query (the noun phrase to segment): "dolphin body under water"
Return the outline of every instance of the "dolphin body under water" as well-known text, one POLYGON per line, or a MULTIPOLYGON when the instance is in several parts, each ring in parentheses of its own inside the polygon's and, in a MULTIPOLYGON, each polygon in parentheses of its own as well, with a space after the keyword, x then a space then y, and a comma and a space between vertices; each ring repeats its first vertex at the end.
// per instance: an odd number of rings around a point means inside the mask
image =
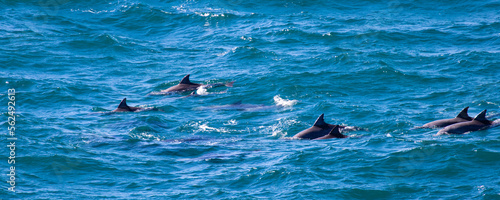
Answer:
POLYGON ((474 119, 470 117, 467 112, 469 107, 465 107, 455 118, 445 119, 438 120, 425 124, 421 127, 418 128, 439 128, 448 126, 454 124, 464 122, 471 121, 474 119))
POLYGON ((165 90, 162 90, 158 93, 150 93, 153 94, 168 94, 178 92, 182 92, 195 90, 199 88, 200 86, 204 86, 206 88, 210 88, 214 87, 223 86, 232 87, 232 86, 234 82, 224 83, 218 83, 205 85, 201 84, 193 83, 189 80, 190 74, 188 74, 176 85, 169 88, 165 90))
MULTIPOLYGON (((283 99, 277 95, 273 97, 273 98, 275 105, 255 104, 244 104, 241 100, 231 104, 224 105, 210 106, 196 108, 193 110, 228 110, 249 111, 264 111, 284 108, 291 107, 297 103, 299 101, 295 100, 293 100, 283 99)), ((190 96, 196 95, 194 91, 190 96)), ((210 93, 208 94, 212 94, 214 93, 210 93)), ((219 94, 221 93, 217 93, 215 94, 219 94)), ((202 88, 198 89, 201 90, 202 88)))
POLYGON ((346 129, 346 126, 344 126, 328 124, 324 121, 324 114, 321 114, 316 121, 313 126, 300 132, 293 136, 293 138, 304 139, 320 139, 341 138, 346 138, 347 136, 340 133, 341 128, 342 129, 346 129))
POLYGON ((134 107, 128 106, 126 102, 126 98, 124 98, 120 103, 118 107, 114 110, 110 112, 136 112, 146 110, 156 110, 154 109, 149 109, 138 107, 134 107))
POLYGON ((471 121, 463 122, 454 124, 447 126, 439 131, 437 135, 448 134, 463 134, 468 132, 481 130, 485 129, 489 127, 493 124, 493 122, 486 119, 486 110, 485 110, 480 113, 471 121))
POLYGON ((274 109, 282 107, 277 105, 273 105, 255 104, 243 104, 242 101, 239 101, 232 104, 215 106, 203 107, 197 108, 197 110, 229 110, 248 111, 256 111, 267 110, 274 109))

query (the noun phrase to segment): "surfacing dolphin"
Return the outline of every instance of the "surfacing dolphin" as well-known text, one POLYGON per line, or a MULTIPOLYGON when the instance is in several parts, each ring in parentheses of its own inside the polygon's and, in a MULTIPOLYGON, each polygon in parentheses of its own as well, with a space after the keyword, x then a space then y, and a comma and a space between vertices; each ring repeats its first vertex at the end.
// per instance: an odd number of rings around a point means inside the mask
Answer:
POLYGON ((339 129, 339 125, 335 125, 335 127, 326 135, 325 136, 314 139, 315 140, 327 139, 338 138, 347 138, 348 136, 342 134, 339 129))
POLYGON ((328 124, 324 121, 324 114, 321 114, 313 125, 313 126, 300 132, 293 136, 293 138, 302 139, 319 139, 340 138, 345 138, 348 137, 340 133, 340 131, 345 129, 348 127, 344 126, 328 124), (336 129, 338 130, 333 130, 336 129))
POLYGON ((154 108, 149 108, 134 107, 128 106, 126 102, 126 98, 124 98, 120 103, 118 107, 114 110, 110 112, 136 112, 146 110, 157 110, 154 108))
POLYGON ((471 121, 463 122, 454 124, 447 126, 439 131, 437 135, 448 134, 463 134, 468 132, 481 130, 485 129, 489 127, 493 124, 493 122, 486 119, 486 110, 485 110, 480 113, 471 121))
POLYGON ((204 84, 193 83, 189 80, 190 74, 188 74, 176 85, 169 88, 165 90, 161 90, 160 92, 153 92, 149 94, 152 95, 162 95, 176 93, 188 91, 196 90, 201 86, 205 87, 206 88, 210 88, 222 86, 232 87, 234 82, 224 83, 219 83, 203 85, 204 84))
POLYGON ((421 127, 418 128, 439 128, 448 126, 454 124, 464 122, 471 121, 474 119, 470 117, 467 112, 468 112, 469 107, 465 107, 455 118, 445 119, 438 120, 425 124, 421 127))

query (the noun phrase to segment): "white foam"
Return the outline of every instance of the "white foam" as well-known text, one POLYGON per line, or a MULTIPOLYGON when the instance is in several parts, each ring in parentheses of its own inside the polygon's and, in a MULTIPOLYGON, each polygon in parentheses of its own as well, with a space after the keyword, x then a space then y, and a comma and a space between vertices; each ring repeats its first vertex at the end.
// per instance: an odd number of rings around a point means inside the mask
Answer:
POLYGON ((296 124, 300 123, 299 122, 293 119, 289 119, 281 118, 276 120, 278 122, 270 126, 258 126, 260 127, 254 129, 254 131, 261 132, 269 133, 269 134, 274 137, 287 138, 285 137, 289 134, 284 130, 288 130, 288 129, 296 124))
POLYGON ((207 123, 201 124, 197 123, 196 125, 197 125, 199 130, 203 131, 214 132, 222 133, 226 133, 230 132, 230 131, 224 128, 217 128, 208 126, 208 124, 207 123))
POLYGON ((238 123, 236 120, 232 119, 230 120, 226 123, 223 124, 225 125, 237 125, 238 123))
POLYGON ((289 100, 281 98, 279 95, 277 95, 273 97, 274 101, 276 105, 286 107, 290 107, 296 104, 297 104, 298 100, 289 100))
POLYGON ((204 86, 202 86, 198 88, 196 92, 197 95, 208 95, 209 93, 208 94, 206 87, 204 86))
POLYGON ((208 92, 207 90, 207 86, 201 86, 196 90, 196 94, 202 96, 206 95, 219 94, 223 94, 227 92, 227 90, 219 92, 208 92))
POLYGON ((491 126, 493 127, 500 126, 500 119, 495 120, 493 121, 491 126))

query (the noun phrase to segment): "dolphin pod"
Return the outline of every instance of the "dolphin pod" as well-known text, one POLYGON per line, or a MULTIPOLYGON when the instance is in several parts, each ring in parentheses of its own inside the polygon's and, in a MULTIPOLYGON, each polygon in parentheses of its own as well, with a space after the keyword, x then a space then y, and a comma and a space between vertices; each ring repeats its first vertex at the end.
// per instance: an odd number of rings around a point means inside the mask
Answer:
POLYGON ((463 134, 474 131, 483 130, 489 128, 494 122, 486 119, 486 110, 484 110, 475 117, 473 118, 469 117, 467 113, 469 107, 465 107, 455 118, 438 120, 424 124, 421 128, 442 128, 436 135, 451 134, 463 134))
POLYGON ((438 120, 425 124, 421 127, 419 128, 436 128, 445 127, 456 123, 465 122, 473 120, 474 119, 470 117, 467 112, 468 112, 469 107, 465 107, 455 118, 438 120))
MULTIPOLYGON (((442 128, 437 135, 448 134, 463 134, 474 131, 483 130, 496 125, 500 125, 500 120, 492 121, 486 119, 486 109, 473 118, 468 115, 468 111, 469 107, 465 107, 456 117, 452 118, 433 121, 425 124, 419 128, 442 128)), ((291 138, 296 139, 303 139, 316 140, 338 138, 347 138, 347 135, 341 134, 348 129, 352 129, 359 130, 359 128, 346 126, 327 124, 324 119, 324 114, 321 114, 312 126, 296 134, 291 138)), ((234 81, 226 83, 204 84, 193 83, 189 80, 190 74, 187 74, 178 84, 154 94, 165 94, 197 90, 198 88, 202 89, 223 86, 232 87, 234 81)), ((209 109, 234 110, 250 110, 264 108, 269 108, 274 106, 243 104, 239 102, 228 105, 208 107, 209 109)), ((110 113, 121 112, 135 112, 147 110, 159 110, 155 108, 145 108, 128 106, 125 97, 116 108, 110 113)), ((194 92, 187 96, 193 96, 198 95, 194 92)))
POLYGON ((473 120, 465 122, 462 122, 450 125, 445 127, 439 131, 437 135, 448 134, 463 134, 468 132, 482 130, 488 128, 492 125, 493 122, 486 119, 486 110, 484 110, 476 116, 473 120))

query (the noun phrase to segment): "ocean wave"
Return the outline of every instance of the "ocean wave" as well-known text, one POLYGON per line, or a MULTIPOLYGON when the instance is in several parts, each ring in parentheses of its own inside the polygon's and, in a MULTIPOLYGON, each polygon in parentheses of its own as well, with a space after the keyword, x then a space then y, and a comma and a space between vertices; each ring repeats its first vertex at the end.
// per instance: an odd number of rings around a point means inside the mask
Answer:
POLYGON ((158 135, 159 131, 156 130, 149 126, 139 126, 141 127, 136 127, 130 130, 129 134, 131 138, 135 139, 144 140, 153 140, 160 141, 164 139, 163 137, 159 136, 158 135))
POLYGON ((230 50, 225 52, 221 54, 218 55, 221 56, 227 56, 233 59, 243 59, 264 58, 274 58, 276 57, 276 53, 271 51, 263 51, 255 47, 249 46, 243 46, 239 47, 235 47, 230 50))
POLYGON ((109 49, 113 50, 117 52, 131 52, 135 49, 140 49, 143 47, 139 44, 143 42, 141 42, 133 39, 118 35, 107 33, 97 33, 93 34, 87 34, 85 38, 80 36, 78 39, 64 41, 62 44, 70 48, 76 49, 77 51, 96 50, 100 51, 103 49, 109 49))
POLYGON ((219 128, 210 126, 208 122, 198 121, 192 121, 194 122, 190 122, 182 127, 181 130, 182 131, 186 131, 196 133, 200 132, 211 133, 229 133, 233 131, 225 127, 221 127, 219 128))

